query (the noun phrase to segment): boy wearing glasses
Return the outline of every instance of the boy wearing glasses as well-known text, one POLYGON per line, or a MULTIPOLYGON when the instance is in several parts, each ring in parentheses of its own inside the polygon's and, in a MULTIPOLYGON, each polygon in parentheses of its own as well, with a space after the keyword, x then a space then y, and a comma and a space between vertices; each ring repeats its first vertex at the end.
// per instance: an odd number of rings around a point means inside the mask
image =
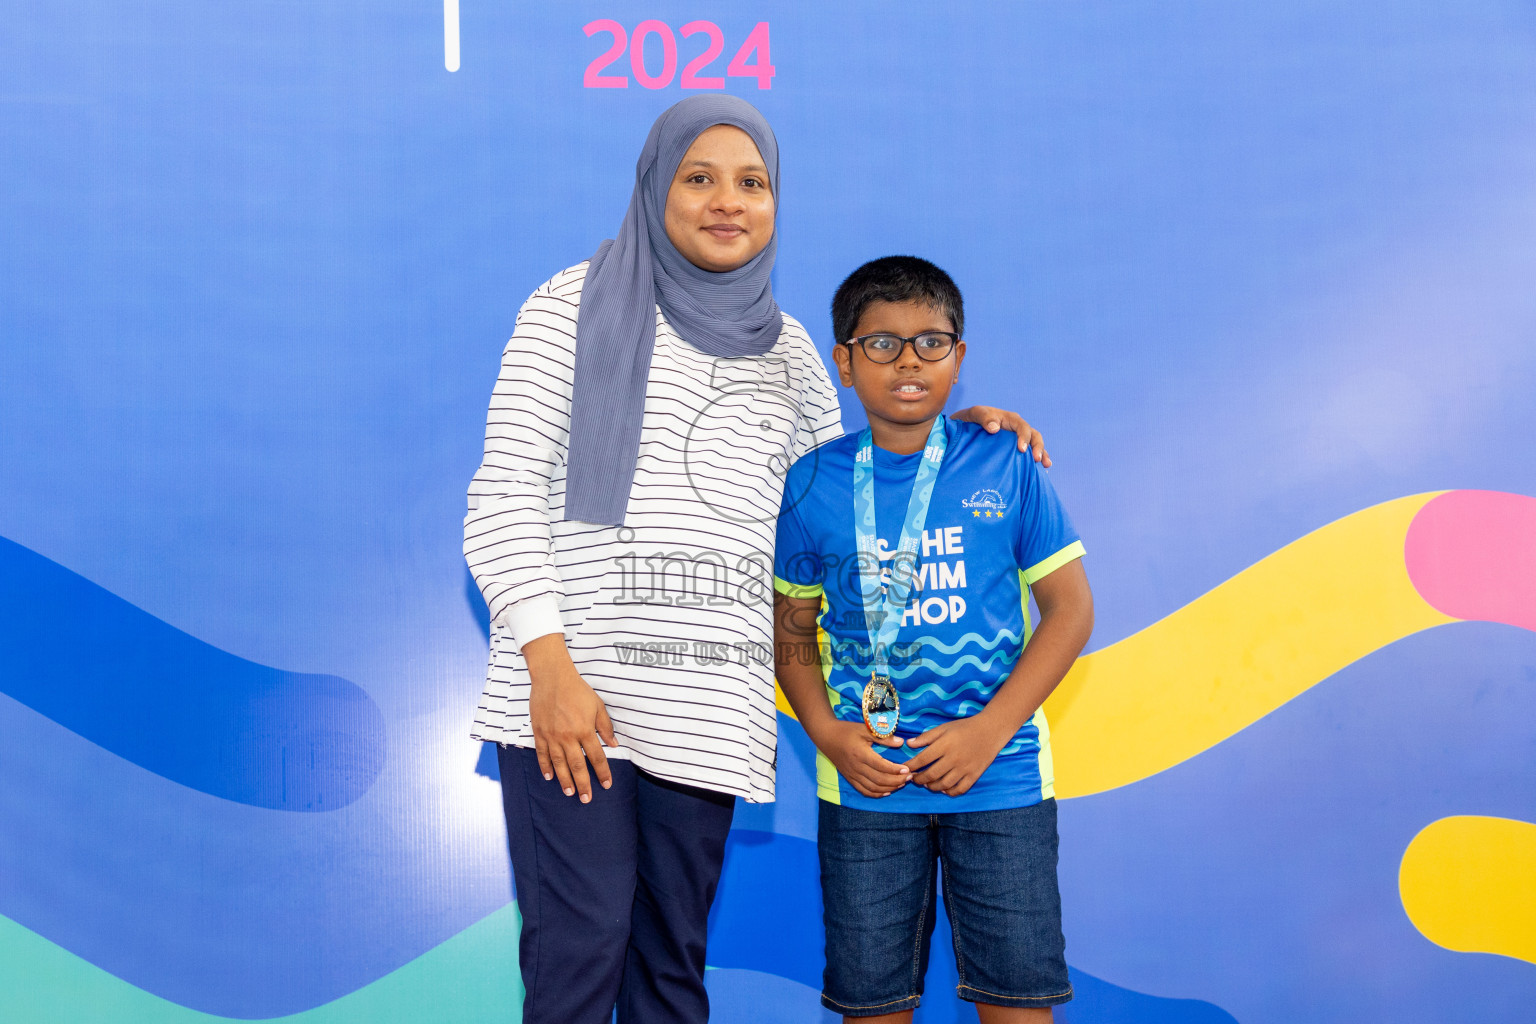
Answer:
POLYGON ((850 274, 833 298, 834 355, 842 385, 852 388, 867 412, 869 429, 823 444, 797 461, 786 478, 775 556, 775 633, 777 680, 818 751, 819 845, 826 939, 823 1004, 850 1020, 906 1022, 921 999, 941 864, 945 904, 955 937, 960 997, 974 1003, 983 1024, 1050 1020, 1052 1005, 1070 999, 1056 879, 1057 833, 1048 727, 1041 706, 1085 645, 1093 625, 1092 599, 1081 561, 1083 547, 1045 474, 1009 440, 941 415, 965 354, 961 293, 942 269, 915 257, 886 257, 850 274), (1031 593, 1041 612, 1032 634, 1026 602, 1031 593))

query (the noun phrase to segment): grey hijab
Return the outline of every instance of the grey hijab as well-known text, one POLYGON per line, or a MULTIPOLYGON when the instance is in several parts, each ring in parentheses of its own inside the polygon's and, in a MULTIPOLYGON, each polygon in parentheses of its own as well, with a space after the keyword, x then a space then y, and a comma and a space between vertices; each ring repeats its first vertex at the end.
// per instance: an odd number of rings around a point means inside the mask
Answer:
POLYGON ((631 201, 616 239, 604 240, 591 260, 584 281, 577 324, 574 382, 567 461, 566 519, 613 526, 622 525, 636 465, 647 382, 654 346, 656 305, 679 336, 703 352, 718 357, 753 356, 768 352, 780 334, 783 317, 772 295, 770 277, 777 246, 777 230, 764 249, 740 269, 722 273, 705 271, 686 260, 667 237, 664 225, 665 200, 674 174, 687 150, 703 131, 720 124, 738 127, 751 137, 763 158, 776 208, 780 194, 778 148, 770 125, 750 103, 728 94, 701 94, 686 98, 668 109, 654 122, 639 159, 631 201))

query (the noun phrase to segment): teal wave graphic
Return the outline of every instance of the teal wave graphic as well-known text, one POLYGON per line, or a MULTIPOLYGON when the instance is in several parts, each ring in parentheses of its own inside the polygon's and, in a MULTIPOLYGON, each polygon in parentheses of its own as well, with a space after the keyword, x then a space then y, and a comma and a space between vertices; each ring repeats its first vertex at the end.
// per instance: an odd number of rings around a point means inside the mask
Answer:
POLYGON ((891 675, 894 679, 908 678, 920 672, 946 678, 953 676, 968 666, 973 666, 978 672, 995 672, 997 663, 1007 661, 1012 655, 1011 651, 1001 650, 988 655, 984 660, 976 655, 970 654, 963 655, 947 666, 941 667, 927 663, 926 659, 921 663, 892 670, 891 675))
MULTIPOLYGON (((942 700, 948 701, 969 693, 980 693, 984 688, 982 684, 974 680, 967 680, 960 683, 952 690, 946 690, 936 681, 927 682, 909 691, 904 691, 900 694, 903 700, 909 700, 921 697, 935 696, 942 700)), ((845 700, 858 705, 862 700, 863 687, 861 681, 852 681, 834 684, 832 688, 845 700)))
POLYGON ((920 643, 925 651, 933 650, 946 654, 953 654, 965 647, 973 644, 985 650, 993 650, 1006 640, 1014 644, 1021 644, 1024 635, 1007 630, 1002 630, 990 641, 975 632, 966 633, 951 644, 945 644, 936 638, 927 636, 915 638, 916 642, 920 643))
MULTIPOLYGON (((920 636, 902 642, 902 646, 917 643, 924 652, 935 651, 945 654, 953 654, 968 646, 974 645, 983 650, 994 650, 1005 641, 1015 644, 1023 643, 1023 634, 1002 630, 989 641, 980 634, 973 632, 966 633, 950 645, 930 636, 920 636)), ((853 640, 839 638, 836 642, 836 649, 853 655, 861 659, 868 659, 872 653, 872 646, 853 640)))
MULTIPOLYGON (((340 998, 309 1010, 264 1020, 296 1024, 384 1024, 388 1022, 432 1022, 436 1024, 482 1024, 491 1020, 513 1024, 521 1019, 522 985, 516 965, 520 921, 515 902, 497 911, 387 975, 340 998)), ((215 1024, 241 1019, 189 1009, 139 988, 73 954, 7 917, 0 916, 0 991, 7 995, 4 1020, 40 1024, 215 1024)))
MULTIPOLYGON (((953 720, 958 716, 949 708, 922 708, 909 712, 903 707, 901 718, 904 723, 910 724, 928 718, 935 718, 945 721, 953 720)), ((981 702, 966 700, 958 704, 959 717, 965 717, 979 712, 984 709, 985 704, 981 702)))
MULTIPOLYGON (((967 673, 968 677, 978 673, 990 673, 996 676, 997 670, 992 663, 1004 654, 1000 652, 991 656, 985 661, 973 655, 964 655, 954 663, 941 669, 930 666, 925 667, 928 674, 943 679, 948 679, 969 668, 974 669, 974 673, 967 673)), ((941 694, 945 699, 968 690, 982 691, 1001 681, 996 679, 979 680, 969 677, 967 682, 960 683, 953 691, 944 691, 936 681, 925 683, 909 691, 903 691, 903 696, 916 696, 934 692, 941 694)), ((916 670, 905 674, 910 677, 916 670)))

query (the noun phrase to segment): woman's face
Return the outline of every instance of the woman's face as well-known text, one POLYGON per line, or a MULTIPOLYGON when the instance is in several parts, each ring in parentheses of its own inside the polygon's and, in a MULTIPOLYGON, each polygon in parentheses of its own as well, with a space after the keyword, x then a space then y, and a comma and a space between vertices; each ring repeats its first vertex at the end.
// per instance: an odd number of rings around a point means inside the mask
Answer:
POLYGON ((703 270, 722 272, 738 269, 762 251, 773 236, 775 205, 767 170, 753 140, 742 130, 733 126, 716 125, 701 133, 683 157, 667 193, 664 219, 667 236, 684 257, 703 270))

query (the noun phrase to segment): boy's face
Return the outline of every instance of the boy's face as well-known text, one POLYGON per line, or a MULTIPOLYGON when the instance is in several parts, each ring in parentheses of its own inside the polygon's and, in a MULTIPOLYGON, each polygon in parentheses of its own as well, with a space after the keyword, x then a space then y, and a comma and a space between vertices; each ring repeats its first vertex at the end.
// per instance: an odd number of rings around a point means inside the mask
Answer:
MULTIPOLYGON (((937 361, 925 361, 917 355, 914 343, 904 344, 896 360, 882 364, 868 359, 861 345, 838 344, 832 351, 843 387, 853 387, 872 424, 909 425, 924 423, 942 412, 964 357, 965 341, 957 341, 948 355, 937 361)), ((876 301, 865 308, 852 334, 855 338, 878 333, 909 337, 933 331, 954 332, 953 324, 945 313, 927 304, 914 301, 896 302, 876 301)))

